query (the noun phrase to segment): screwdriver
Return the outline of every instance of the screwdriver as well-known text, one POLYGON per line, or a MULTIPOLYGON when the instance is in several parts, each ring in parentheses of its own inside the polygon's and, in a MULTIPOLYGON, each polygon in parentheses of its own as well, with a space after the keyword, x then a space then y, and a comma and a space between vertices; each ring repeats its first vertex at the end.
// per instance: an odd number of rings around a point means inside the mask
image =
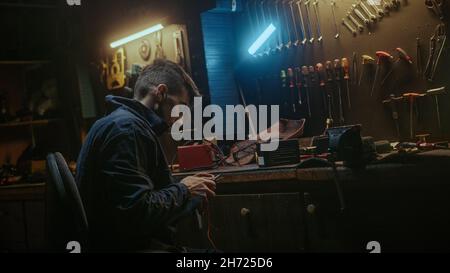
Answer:
POLYGON ((390 54, 384 51, 378 51, 376 52, 377 60, 377 65, 374 80, 372 86, 371 92, 371 96, 373 96, 378 78, 381 64, 382 64, 382 61, 385 60, 393 59, 393 56, 390 54))
POLYGON ((368 55, 363 55, 361 56, 362 62, 362 68, 358 84, 360 87, 362 80, 362 79, 364 75, 366 67, 366 65, 373 63, 375 60, 375 59, 368 55))
POLYGON ((342 58, 341 63, 342 68, 344 73, 344 77, 343 77, 346 83, 346 91, 348 103, 348 108, 351 109, 351 104, 350 89, 349 85, 350 77, 349 70, 350 70, 349 66, 349 62, 347 58, 342 58))
POLYGON ((394 49, 398 52, 398 59, 395 61, 390 70, 382 81, 381 83, 382 87, 386 81, 391 75, 394 70, 395 64, 396 64, 402 60, 403 60, 409 64, 413 64, 412 58, 410 56, 404 49, 400 48, 399 48, 394 49))

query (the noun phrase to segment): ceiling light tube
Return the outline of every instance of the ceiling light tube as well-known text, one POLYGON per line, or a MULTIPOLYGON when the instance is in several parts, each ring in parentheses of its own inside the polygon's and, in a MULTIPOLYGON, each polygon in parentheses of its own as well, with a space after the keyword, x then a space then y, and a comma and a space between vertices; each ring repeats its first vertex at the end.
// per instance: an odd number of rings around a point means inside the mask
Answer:
POLYGON ((152 33, 160 30, 164 28, 162 24, 158 24, 149 28, 131 35, 129 36, 114 42, 110 44, 111 48, 115 48, 135 40, 143 37, 152 33))
POLYGON ((258 38, 250 47, 248 50, 248 53, 252 55, 254 55, 257 51, 270 37, 276 29, 274 25, 272 24, 270 24, 266 29, 258 38))

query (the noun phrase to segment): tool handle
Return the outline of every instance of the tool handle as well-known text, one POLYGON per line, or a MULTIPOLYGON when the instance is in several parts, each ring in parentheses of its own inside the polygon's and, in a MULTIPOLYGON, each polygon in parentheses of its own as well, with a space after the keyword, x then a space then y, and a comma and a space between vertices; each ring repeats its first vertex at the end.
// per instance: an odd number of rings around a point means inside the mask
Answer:
POLYGON ((325 81, 324 68, 322 63, 318 63, 317 65, 316 63, 316 70, 318 77, 319 85, 321 86, 325 86, 325 81))
POLYGON ((399 59, 402 59, 406 61, 411 64, 413 63, 412 58, 404 49, 400 48, 396 48, 396 52, 397 51, 399 55, 399 59))
POLYGON ((281 84, 282 88, 286 88, 287 86, 287 75, 285 70, 281 70, 280 72, 280 76, 281 84))
POLYGON ((446 87, 441 87, 439 88, 431 89, 426 91, 427 95, 439 95, 446 94, 446 87))
POLYGON ((335 59, 334 62, 334 67, 335 77, 337 81, 340 81, 341 79, 342 70, 341 63, 339 59, 335 59))
POLYGON ((380 64, 381 60, 389 59, 393 59, 394 57, 390 54, 388 52, 382 51, 378 51, 376 52, 377 60, 377 64, 380 64))
POLYGON ((341 63, 342 68, 344 72, 344 78, 345 80, 349 80, 350 78, 350 73, 349 75, 350 71, 349 62, 347 58, 342 58, 341 63))
POLYGON ((327 81, 329 82, 333 81, 334 76, 333 73, 333 66, 331 61, 327 61, 326 64, 326 71, 327 81))
POLYGON ((287 74, 289 82, 289 86, 290 88, 294 88, 295 87, 294 80, 294 72, 292 68, 288 68, 288 70, 287 74))

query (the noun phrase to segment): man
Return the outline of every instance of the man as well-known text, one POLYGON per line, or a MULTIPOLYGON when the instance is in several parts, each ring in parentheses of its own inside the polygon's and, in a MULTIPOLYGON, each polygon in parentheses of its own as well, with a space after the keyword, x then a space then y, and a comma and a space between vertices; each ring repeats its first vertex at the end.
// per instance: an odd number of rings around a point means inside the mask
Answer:
POLYGON ((80 188, 80 193, 85 206, 89 225, 89 247, 91 251, 142 251, 149 250, 178 251, 173 239, 174 231, 173 225, 180 217, 193 210, 202 199, 214 196, 215 186, 214 176, 207 174, 200 174, 183 179, 180 183, 176 183, 171 175, 166 158, 157 137, 167 129, 175 120, 170 117, 171 109, 178 104, 191 105, 194 96, 199 96, 198 90, 192 80, 180 66, 168 60, 158 60, 143 70, 135 85, 134 99, 106 96, 107 110, 108 114, 93 125, 82 148, 78 159, 76 180, 80 188))

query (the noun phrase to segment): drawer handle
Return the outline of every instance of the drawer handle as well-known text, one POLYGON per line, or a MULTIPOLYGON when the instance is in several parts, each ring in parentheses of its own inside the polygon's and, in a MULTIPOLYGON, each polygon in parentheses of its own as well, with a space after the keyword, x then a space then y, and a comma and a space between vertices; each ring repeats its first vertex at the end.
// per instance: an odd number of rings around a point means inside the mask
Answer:
POLYGON ((246 208, 242 208, 240 212, 242 217, 249 216, 250 212, 251 212, 250 210, 246 208))

